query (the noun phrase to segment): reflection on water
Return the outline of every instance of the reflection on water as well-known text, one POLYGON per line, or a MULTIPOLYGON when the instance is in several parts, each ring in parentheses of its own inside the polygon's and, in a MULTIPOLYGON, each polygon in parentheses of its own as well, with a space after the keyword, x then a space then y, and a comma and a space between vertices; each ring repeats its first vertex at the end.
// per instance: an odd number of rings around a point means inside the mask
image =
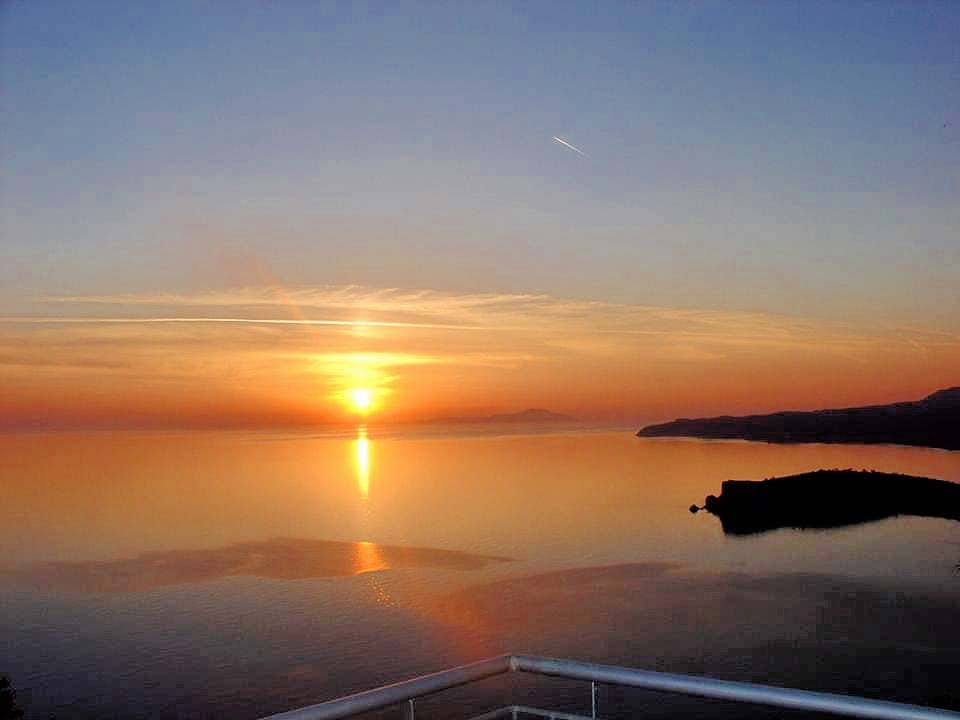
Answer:
POLYGON ((357 433, 357 437, 354 443, 354 451, 356 471, 357 485, 361 499, 364 501, 368 500, 370 487, 370 442, 367 435, 367 429, 365 425, 361 425, 358 429, 357 433))
POLYGON ((367 424, 335 438, 218 433, 120 433, 0 435, 0 663, 10 657, 16 686, 30 692, 33 717, 103 718, 257 717, 504 651, 524 651, 825 689, 850 687, 881 696, 957 702, 951 664, 960 664, 958 628, 957 528, 954 522, 912 516, 818 533, 784 530, 746 537, 725 536, 715 519, 687 512, 691 501, 715 492, 723 480, 789 475, 818 468, 859 467, 960 481, 960 453, 888 446, 784 445, 636 438, 629 433, 543 434, 534 436, 398 438, 367 424))
POLYGON ((523 558, 531 570, 565 566, 661 560, 781 570, 786 557, 793 569, 916 576, 954 570, 955 553, 942 552, 941 537, 955 531, 949 524, 902 518, 831 535, 773 533, 744 543, 720 542, 722 531, 712 519, 687 513, 690 502, 715 492, 723 480, 784 475, 826 467, 859 467, 960 481, 960 453, 885 446, 783 445, 636 438, 623 432, 486 438, 380 439, 370 425, 355 427, 349 438, 317 439, 235 434, 43 434, 0 437, 0 565, 35 562, 109 560, 183 548, 216 548, 275 537, 300 537, 452 549, 523 558), (904 544, 905 527, 911 527, 910 541, 904 544))
POLYGON ((284 580, 355 575, 394 568, 417 567, 433 567, 458 570, 478 570, 492 562, 502 562, 510 559, 440 549, 383 545, 366 542, 353 543, 302 539, 279 538, 261 542, 242 543, 209 550, 180 550, 146 553, 134 558, 104 561, 32 563, 7 571, 6 576, 46 590, 106 593, 140 591, 166 586, 205 581, 230 576, 249 576, 284 580))
MULTIPOLYGON (((389 569, 390 565, 385 557, 381 547, 374 543, 366 541, 355 542, 354 574, 370 574, 368 583, 377 604, 383 606, 395 606, 396 602, 385 583, 374 574, 378 571, 389 569)), ((353 444, 353 453, 357 486, 360 500, 363 506, 360 529, 362 536, 367 536, 370 531, 370 509, 368 505, 370 489, 371 446, 366 424, 361 424, 357 430, 357 436, 353 444)))
POLYGON ((359 574, 379 571, 380 570, 388 569, 389 567, 380 548, 375 544, 363 541, 354 544, 355 549, 354 562, 354 574, 359 574))

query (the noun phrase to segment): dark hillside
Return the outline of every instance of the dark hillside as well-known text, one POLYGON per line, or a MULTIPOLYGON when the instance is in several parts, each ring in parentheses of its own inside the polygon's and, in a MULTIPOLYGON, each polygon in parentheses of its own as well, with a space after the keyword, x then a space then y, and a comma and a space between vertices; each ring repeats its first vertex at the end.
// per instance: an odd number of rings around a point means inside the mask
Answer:
POLYGON ((817 442, 828 443, 884 443, 923 446, 954 450, 960 449, 960 386, 936 392, 919 401, 872 406, 802 412, 795 411, 737 417, 729 416, 695 419, 680 419, 666 423, 644 427, 637 434, 642 437, 682 436, 718 439, 739 439, 783 443, 817 442))

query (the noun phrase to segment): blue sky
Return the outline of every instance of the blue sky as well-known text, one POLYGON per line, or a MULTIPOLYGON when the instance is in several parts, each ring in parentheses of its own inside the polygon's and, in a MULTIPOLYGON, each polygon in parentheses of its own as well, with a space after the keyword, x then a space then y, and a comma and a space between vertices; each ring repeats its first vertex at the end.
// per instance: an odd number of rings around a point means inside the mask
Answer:
POLYGON ((522 4, 235 2, 9 2, 2 11, 2 253, 0 298, 12 312, 35 296, 52 293, 191 291, 274 279, 287 284, 356 284, 463 292, 542 292, 564 297, 668 306, 757 311, 960 329, 960 5, 953 3, 526 3, 522 4), (585 159, 551 141, 560 134, 591 155, 585 159))

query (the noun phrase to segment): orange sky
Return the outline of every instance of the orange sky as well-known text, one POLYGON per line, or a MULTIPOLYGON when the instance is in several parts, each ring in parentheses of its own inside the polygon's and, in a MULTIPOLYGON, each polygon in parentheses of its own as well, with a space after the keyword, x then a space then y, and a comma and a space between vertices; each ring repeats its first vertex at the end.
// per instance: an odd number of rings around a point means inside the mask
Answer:
POLYGON ((357 390, 368 391, 370 422, 422 420, 544 407, 585 419, 635 423, 688 416, 848 405, 918 398, 940 387, 959 384, 960 340, 948 334, 888 328, 856 329, 835 323, 760 314, 677 309, 565 300, 542 295, 451 294, 433 291, 330 287, 250 288, 190 295, 128 295, 48 298, 45 317, 6 319, 0 326, 0 365, 5 379, 0 404, 1 426, 10 429, 40 427, 287 427, 356 421, 360 414, 352 401, 357 390))
POLYGON ((617 3, 600 14, 588 3, 386 3, 374 13, 357 3, 254 3, 247 14, 229 4, 147 3, 105 14, 65 13, 60 3, 3 3, 0 37, 4 113, 0 153, 0 427, 287 427, 358 421, 350 397, 369 397, 368 423, 485 414, 543 407, 589 419, 633 424, 693 415, 859 404, 917 398, 960 381, 960 195, 956 32, 960 3, 821 4, 802 14, 791 3, 691 4, 617 3))

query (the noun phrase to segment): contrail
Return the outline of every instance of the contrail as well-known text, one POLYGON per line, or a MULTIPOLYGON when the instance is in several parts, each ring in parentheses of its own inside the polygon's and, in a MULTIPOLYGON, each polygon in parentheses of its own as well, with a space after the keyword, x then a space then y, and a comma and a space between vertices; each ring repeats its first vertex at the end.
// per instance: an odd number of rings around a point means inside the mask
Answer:
POLYGON ((560 137, 553 136, 553 140, 563 145, 581 155, 581 156, 589 158, 590 156, 581 150, 560 137))
POLYGON ((475 325, 384 321, 364 321, 313 319, 218 317, 128 317, 124 318, 108 317, 68 317, 46 316, 37 317, 11 316, 0 316, 0 324, 101 324, 149 324, 172 323, 223 323, 265 325, 341 326, 348 327, 402 328, 453 330, 490 330, 495 328, 475 325))

